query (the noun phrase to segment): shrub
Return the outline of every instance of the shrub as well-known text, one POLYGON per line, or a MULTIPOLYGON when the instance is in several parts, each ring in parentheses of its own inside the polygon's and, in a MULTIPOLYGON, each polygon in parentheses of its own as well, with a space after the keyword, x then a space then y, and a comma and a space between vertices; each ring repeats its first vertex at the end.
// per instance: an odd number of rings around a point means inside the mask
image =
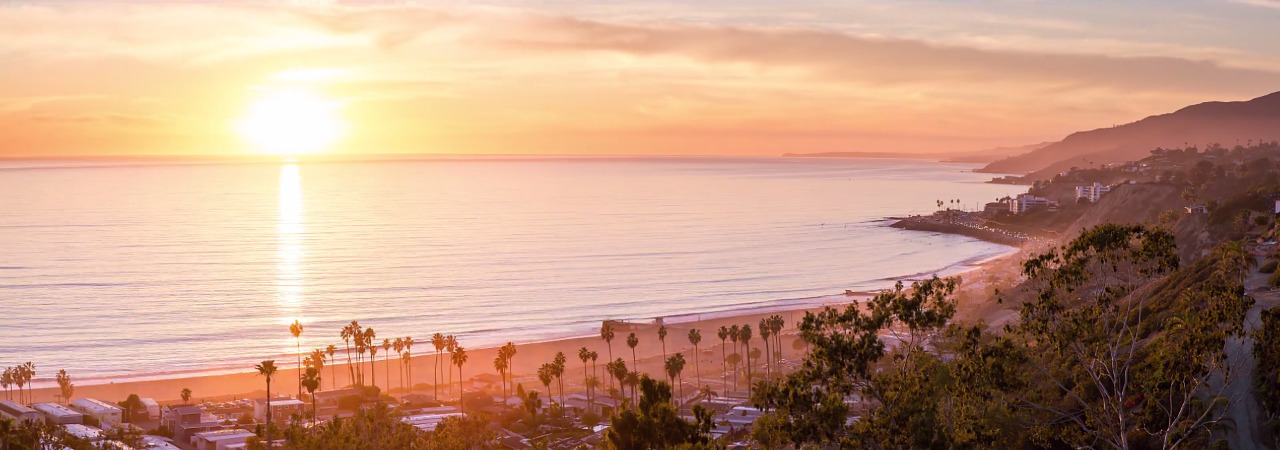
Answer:
POLYGON ((337 403, 340 410, 357 410, 364 401, 364 397, 360 395, 347 395, 339 398, 337 403))
POLYGON ((1273 287, 1280 286, 1280 271, 1275 271, 1269 279, 1268 284, 1273 287))
POLYGON ((1261 273, 1274 273, 1276 270, 1278 265, 1280 265, 1280 262, 1275 259, 1270 259, 1258 268, 1261 273))

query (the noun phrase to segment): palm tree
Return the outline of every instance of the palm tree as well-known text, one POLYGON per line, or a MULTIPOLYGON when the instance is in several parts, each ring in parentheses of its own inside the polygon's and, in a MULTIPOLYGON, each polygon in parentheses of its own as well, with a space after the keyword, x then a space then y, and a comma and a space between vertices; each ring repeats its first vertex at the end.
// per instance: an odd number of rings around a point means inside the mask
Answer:
POLYGON ((412 336, 406 336, 404 339, 404 348, 406 357, 403 358, 405 372, 408 379, 408 389, 411 393, 413 389, 412 364, 412 356, 411 351, 412 347, 415 342, 412 336))
POLYGON ((72 383, 72 379, 65 369, 60 369, 56 375, 56 381, 60 389, 60 393, 64 404, 69 403, 70 399, 74 392, 74 384, 72 383))
POLYGON ((184 404, 189 404, 192 395, 192 391, 188 388, 183 388, 180 394, 181 399, 182 399, 184 404))
POLYGON ((590 351, 584 346, 579 349, 578 356, 583 363, 584 381, 584 386, 587 390, 588 412, 591 408, 591 388, 588 383, 589 377, 587 371, 587 362, 590 358, 590 351))
MULTIPOLYGON (((735 324, 730 327, 730 339, 734 346, 733 354, 740 354, 738 348, 738 344, 741 338, 741 330, 740 326, 735 324)), ((733 377, 734 381, 734 389, 736 392, 737 386, 737 363, 734 363, 733 377)), ((742 359, 740 355, 738 359, 742 359)))
POLYGON ((728 390, 727 364, 726 345, 727 345, 726 341, 729 336, 729 328, 723 325, 718 328, 717 336, 722 339, 722 380, 724 387, 724 391, 728 390))
POLYGON ((712 391, 709 384, 708 384, 699 389, 704 398, 707 405, 710 406, 710 400, 716 393, 712 391))
POLYGON ((13 371, 12 367, 7 367, 0 376, 0 385, 5 391, 6 400, 11 400, 11 395, 10 386, 13 381, 13 371))
POLYGON ((346 345, 346 351, 348 363, 348 369, 349 375, 348 384, 355 384, 355 378, 354 367, 352 363, 351 348, 351 341, 355 334, 354 331, 358 324, 356 321, 352 321, 352 323, 342 328, 340 334, 346 345))
POLYGON ((301 383, 306 389, 310 395, 313 407, 312 416, 312 430, 314 430, 317 417, 317 412, 316 399, 314 396, 315 391, 319 389, 321 381, 320 372, 319 368, 313 366, 307 368, 303 377, 301 383))
MULTIPOLYGON (((333 362, 336 351, 336 346, 331 344, 326 347, 325 352, 327 353, 329 361, 333 362)), ((336 361, 331 367, 331 389, 336 389, 336 376, 334 372, 336 369, 336 361)))
POLYGON ((433 374, 434 394, 437 400, 439 399, 438 390, 438 375, 440 371, 440 358, 442 351, 445 347, 446 343, 446 339, 442 333, 435 333, 430 340, 436 351, 435 364, 435 369, 433 374))
MULTIPOLYGON (((611 322, 605 321, 602 325, 600 331, 601 338, 605 341, 608 347, 609 357, 610 362, 614 359, 612 353, 612 348, 611 341, 615 338, 615 333, 611 322)), ((612 380, 610 383, 610 387, 612 387, 612 380)))
POLYGON ((639 396, 638 398, 637 388, 640 378, 638 371, 629 371, 625 376, 625 381, 627 385, 631 387, 632 391, 631 399, 633 404, 638 405, 639 396))
POLYGON ((508 368, 508 362, 505 356, 505 352, 501 347, 495 357, 493 363, 495 370, 498 371, 503 385, 503 403, 506 404, 507 399, 506 386, 505 382, 506 378, 506 372, 508 368))
POLYGON ((563 383, 563 377, 567 360, 566 355, 562 352, 557 352, 553 361, 553 374, 556 378, 560 389, 560 402, 563 407, 564 404, 564 395, 565 395, 563 383))
POLYGON ((668 334, 667 327, 663 324, 659 326, 657 333, 661 344, 663 355, 664 362, 667 358, 667 354, 665 350, 665 338, 668 334))
MULTIPOLYGON (((453 355, 455 351, 458 347, 458 343, 456 337, 452 335, 448 335, 445 339, 446 350, 451 354, 450 359, 451 362, 454 361, 453 355)), ((452 372, 450 369, 448 382, 450 386, 452 383, 452 372)), ((461 396, 461 389, 460 394, 461 396)))
MULTIPOLYGON (((681 377, 682 371, 686 364, 685 358, 684 358, 682 353, 676 353, 666 360, 665 367, 668 376, 671 380, 672 384, 676 384, 676 378, 681 377)), ((683 399, 683 385, 682 381, 677 385, 679 386, 680 398, 683 399)), ((679 407, 679 402, 673 402, 673 406, 679 407)))
MULTIPOLYGON (((321 349, 314 349, 308 357, 311 361, 306 365, 310 366, 314 366, 318 372, 321 372, 326 363, 327 358, 325 350, 321 349)), ((317 374, 317 379, 321 379, 320 374, 317 374)))
POLYGON ((515 366, 514 365, 514 357, 517 353, 517 348, 514 343, 509 342, 500 349, 505 352, 505 356, 507 361, 508 371, 508 380, 507 385, 510 386, 513 382, 515 366))
MULTIPOLYGON (((393 347, 395 351, 401 357, 402 363, 404 359, 404 339, 397 337, 393 343, 393 347)), ((404 392, 404 369, 407 367, 403 364, 401 364, 397 372, 402 389, 404 392)))
POLYGON ((459 371, 459 394, 460 412, 465 412, 465 403, 463 400, 464 395, 463 388, 463 367, 467 361, 468 358, 464 348, 460 346, 456 346, 451 353, 451 357, 453 364, 457 366, 459 371))
POLYGON ((752 389, 751 380, 751 368, 750 341, 752 337, 752 331, 750 325, 743 325, 740 331, 740 339, 744 344, 746 351, 746 358, 745 373, 748 390, 748 395, 749 397, 752 389))
POLYGON ((737 365, 741 362, 742 358, 740 354, 735 352, 727 355, 726 359, 726 363, 730 365, 733 376, 733 388, 735 392, 738 387, 737 380, 737 365))
POLYGON ((1217 253, 1229 271, 1234 272, 1233 275, 1237 275, 1239 282, 1243 285, 1245 276, 1249 270, 1257 266, 1258 262, 1256 258, 1248 252, 1240 241, 1233 241, 1222 245, 1215 249, 1217 253))
POLYGON ((364 337, 363 346, 370 352, 370 384, 376 387, 376 373, 374 370, 374 362, 376 361, 377 345, 375 342, 376 337, 376 333, 372 327, 370 327, 364 330, 364 337))
POLYGON ((624 360, 620 357, 615 360, 606 364, 606 370, 612 377, 618 381, 619 387, 617 390, 624 398, 626 396, 624 383, 627 372, 627 368, 624 360))
POLYGON ((693 357, 695 364, 695 381, 696 383, 700 376, 700 365, 699 360, 700 356, 698 346, 701 340, 701 334, 699 329, 690 329, 688 333, 688 340, 694 347, 693 357))
POLYGON ((302 354, 300 348, 300 336, 303 332, 304 328, 300 321, 295 319, 293 323, 289 325, 290 333, 295 337, 297 364, 297 379, 298 383, 297 396, 301 398, 302 387, 301 383, 302 377, 302 354))
POLYGON ((547 390, 547 395, 548 399, 552 399, 550 385, 554 377, 554 370, 551 363, 543 363, 539 368, 537 372, 537 376, 547 390))
POLYGON ((271 432, 272 417, 271 400, 271 380, 277 370, 274 360, 265 360, 254 367, 258 374, 265 377, 267 389, 266 394, 266 407, 267 423, 265 435, 267 442, 271 442, 270 436, 271 432))
POLYGON ((634 333, 630 333, 627 338, 626 344, 630 347, 633 354, 633 367, 638 368, 638 366, 635 349, 639 343, 638 338, 634 333))
POLYGON ((765 345, 765 354, 764 354, 766 373, 766 379, 771 377, 770 354, 771 339, 770 338, 771 325, 769 325, 767 318, 761 318, 759 322, 760 335, 765 345))
POLYGON ((774 351, 775 351, 774 358, 775 365, 778 364, 778 360, 783 356, 783 350, 782 346, 781 333, 785 325, 784 319, 779 315, 774 315, 769 318, 769 322, 771 327, 771 333, 775 340, 774 351))
POLYGON ((389 356, 392 345, 391 340, 384 338, 382 345, 384 356, 384 369, 386 381, 386 388, 388 392, 391 390, 390 377, 389 373, 390 367, 389 356))

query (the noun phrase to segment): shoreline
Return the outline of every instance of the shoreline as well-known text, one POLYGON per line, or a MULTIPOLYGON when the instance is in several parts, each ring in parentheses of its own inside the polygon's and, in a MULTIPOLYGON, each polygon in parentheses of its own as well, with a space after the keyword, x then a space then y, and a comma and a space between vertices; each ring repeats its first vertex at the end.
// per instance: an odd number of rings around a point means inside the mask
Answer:
MULTIPOLYGON (((131 394, 153 398, 162 403, 177 403, 181 389, 190 388, 193 392, 193 400, 204 401, 265 396, 265 381, 247 368, 237 370, 229 368, 215 373, 204 372, 191 376, 167 377, 165 372, 139 375, 131 378, 109 377, 84 379, 101 382, 81 385, 77 378, 74 397, 90 397, 113 401, 123 399, 131 394)), ((788 326, 782 331, 788 341, 795 340, 795 325, 805 312, 819 311, 827 307, 839 307, 872 298, 876 293, 892 287, 891 283, 883 289, 809 297, 803 306, 783 301, 741 309, 664 316, 664 321, 670 330, 665 349, 667 354, 690 349, 686 330, 697 327, 702 333, 701 347, 704 354, 719 345, 716 331, 720 325, 749 324, 754 328, 760 318, 776 315, 783 316, 788 326)), ((604 341, 596 335, 587 334, 517 343, 518 352, 513 362, 514 379, 530 388, 540 387, 534 375, 539 365, 552 359, 556 352, 565 352, 574 371, 583 371, 583 366, 577 357, 579 348, 584 347, 598 352, 601 366, 608 358, 609 353, 604 341)), ((613 357, 626 359, 630 351, 625 342, 627 333, 636 332, 641 342, 636 351, 641 372, 662 373, 661 364, 651 361, 664 350, 656 338, 656 325, 652 319, 640 321, 623 321, 613 343, 613 357)), ((980 257, 935 271, 906 275, 886 282, 919 280, 921 274, 934 273, 965 277, 969 274, 987 272, 1019 254, 1023 249, 1013 248, 1001 254, 980 257)), ((417 341, 411 364, 414 384, 431 383, 430 377, 435 359, 434 349, 426 338, 417 341)), ((483 374, 496 374, 491 364, 499 345, 466 348, 471 362, 463 367, 468 379, 483 374)), ((322 372, 322 391, 349 384, 344 352, 341 348, 334 358, 341 363, 327 364, 322 372)), ((277 357, 284 365, 273 379, 273 394, 291 395, 296 392, 297 369, 289 357, 277 357)), ((399 389, 398 361, 387 362, 380 357, 374 364, 373 375, 384 389, 389 374, 391 388, 399 389)), ((57 387, 40 383, 31 389, 34 401, 55 401, 58 395, 57 387)), ((720 364, 718 355, 703 355, 702 377, 709 372, 707 365, 720 364)), ((975 277, 966 279, 960 289, 981 289, 984 283, 975 277)), ((456 366, 449 376, 455 377, 451 386, 457 386, 456 366)), ((439 381, 443 390, 449 378, 445 377, 439 381)), ((783 354, 790 354, 789 349, 784 345, 783 354)))

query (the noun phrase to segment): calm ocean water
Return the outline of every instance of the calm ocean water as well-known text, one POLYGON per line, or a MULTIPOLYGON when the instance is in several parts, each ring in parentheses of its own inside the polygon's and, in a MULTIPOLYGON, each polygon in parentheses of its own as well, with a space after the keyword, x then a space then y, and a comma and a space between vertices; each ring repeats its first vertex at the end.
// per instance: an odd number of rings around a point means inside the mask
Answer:
POLYGON ((959 198, 969 207, 1013 192, 1010 186, 983 184, 970 165, 897 160, 697 158, 594 158, 211 164, 128 164, 88 162, 2 163, 0 175, 0 366, 34 360, 44 378, 63 367, 79 378, 128 378, 144 374, 246 369, 254 362, 295 350, 286 326, 296 318, 304 322, 303 350, 339 343, 338 329, 353 319, 376 329, 379 337, 412 335, 421 343, 433 332, 456 333, 467 347, 592 333, 604 318, 637 319, 827 301, 844 290, 886 288, 893 278, 934 271, 957 271, 966 263, 1004 253, 1008 248, 963 237, 888 229, 887 216, 935 210, 935 200, 959 198))

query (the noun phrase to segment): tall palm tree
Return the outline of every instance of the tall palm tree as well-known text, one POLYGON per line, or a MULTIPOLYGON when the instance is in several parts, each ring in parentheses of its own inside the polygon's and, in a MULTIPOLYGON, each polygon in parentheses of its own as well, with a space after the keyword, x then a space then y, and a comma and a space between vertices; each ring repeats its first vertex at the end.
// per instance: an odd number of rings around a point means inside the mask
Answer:
POLYGON ((537 372, 537 376, 547 390, 547 395, 548 399, 552 399, 550 385, 554 378, 554 369, 551 363, 543 363, 539 368, 537 372))
POLYGON ((620 396, 624 397, 626 396, 624 383, 627 372, 627 368, 624 360, 620 356, 616 360, 606 363, 606 370, 614 379, 618 381, 619 387, 616 391, 620 396))
POLYGON ((740 330, 740 338, 746 350, 746 361, 745 370, 746 382, 748 389, 748 395, 749 397, 752 389, 751 373, 751 369, 750 341, 752 337, 752 331, 750 325, 743 325, 740 330))
POLYGON ((331 344, 326 347, 325 351, 328 356, 328 360, 335 363, 331 365, 331 389, 336 389, 336 376, 334 372, 336 369, 336 361, 333 359, 335 355, 336 351, 336 346, 331 344))
POLYGON ((728 389, 727 364, 726 345, 727 345, 726 341, 729 336, 729 328, 723 325, 718 328, 717 336, 722 339, 722 371, 721 376, 724 387, 723 388, 726 392, 728 389))
MULTIPOLYGON (((395 351, 400 357, 403 363, 404 359, 404 339, 397 337, 393 343, 393 347, 395 351)), ((406 366, 405 364, 400 364, 397 373, 403 392, 404 390, 404 374, 406 366)))
POLYGON ((638 401, 639 399, 637 390, 640 378, 639 372, 634 370, 628 372, 625 376, 626 384, 631 387, 632 391, 631 400, 634 405, 638 406, 638 401))
MULTIPOLYGON (((612 352, 612 347, 611 343, 615 336, 615 332, 611 322, 605 321, 602 325, 600 331, 601 338, 605 341, 608 347, 609 359, 611 362, 614 358, 612 352)), ((612 387, 612 381, 610 381, 610 387, 612 387)))
POLYGON ((316 399, 314 395, 315 391, 319 389, 321 382, 320 369, 313 366, 307 368, 302 379, 301 383, 306 389, 310 395, 313 408, 312 415, 312 430, 314 430, 317 417, 317 412, 316 399))
POLYGON ((181 399, 183 400, 184 404, 188 404, 192 396, 192 391, 188 388, 183 388, 180 394, 181 399))
POLYGON ((502 382, 503 394, 503 403, 506 404, 507 398, 505 379, 506 379, 506 372, 508 368, 508 362, 505 356, 505 352, 501 347, 495 357, 493 363, 495 370, 499 372, 500 378, 502 382))
POLYGON ((371 370, 370 373, 370 382, 373 387, 377 387, 376 384, 376 369, 375 365, 376 359, 376 355, 379 350, 379 345, 370 345, 368 347, 370 355, 370 361, 369 366, 371 370))
POLYGON ((563 375, 565 370, 567 359, 566 355, 562 352, 557 352, 553 361, 553 374, 557 379, 560 390, 560 395, 561 405, 564 406, 564 397, 565 395, 563 381, 563 375))
MULTIPOLYGON (((454 361, 453 355, 455 351, 458 347, 458 342, 455 336, 451 335, 447 335, 445 339, 446 351, 450 352, 450 362, 454 361)), ((448 382, 450 386, 452 383, 452 371, 450 369, 449 374, 448 382)))
POLYGON ((36 374, 36 365, 32 362, 29 361, 24 364, 24 375, 27 386, 27 403, 29 404, 33 402, 31 393, 32 383, 31 382, 36 374))
MULTIPOLYGON (((739 353, 738 344, 741 338, 741 330, 740 326, 735 324, 730 327, 730 339, 733 345, 733 353, 739 355, 739 359, 741 359, 741 354, 739 353)), ((738 386, 737 381, 738 374, 737 367, 737 363, 733 363, 733 374, 734 390, 736 390, 738 386)))
POLYGON ((436 351, 434 377, 433 383, 434 395, 439 402, 439 398, 438 389, 438 377, 440 370, 440 358, 442 351, 445 347, 446 343, 446 339, 444 335, 440 333, 435 333, 430 340, 436 351))
POLYGON ((507 385, 509 386, 513 383, 515 367, 514 364, 514 357, 517 353, 517 348, 513 342, 509 342, 501 348, 505 353, 508 368, 508 380, 507 385))
POLYGON ((384 338, 382 345, 384 356, 384 371, 386 380, 386 389, 389 393, 391 389, 390 378, 390 370, 391 366, 389 360, 390 351, 392 347, 392 343, 390 339, 384 338))
MULTIPOLYGON (((686 361, 682 353, 678 353, 671 356, 666 362, 666 371, 673 384, 678 384, 681 401, 683 398, 683 393, 682 372, 686 364, 686 361), (681 378, 679 383, 675 383, 677 378, 681 378)), ((680 407, 680 402, 673 402, 673 406, 680 407)))
POLYGON ((405 371, 408 381, 408 389, 411 393, 413 389, 412 364, 412 355, 411 351, 412 347, 415 342, 412 336, 406 336, 404 339, 404 348, 406 357, 403 358, 405 371))
POLYGON ((459 375, 459 396, 460 412, 465 412, 465 407, 463 385, 463 367, 467 361, 468 357, 464 348, 460 346, 456 346, 451 353, 451 358, 454 364, 458 367, 459 375))
POLYGON ((13 381, 13 371, 12 367, 7 367, 0 376, 0 385, 5 391, 6 400, 11 400, 11 393, 10 386, 13 381))
POLYGON ((694 347, 693 357, 695 364, 695 381, 700 380, 700 365, 699 360, 700 356, 698 346, 702 339, 700 330, 696 329, 690 329, 688 333, 688 340, 694 347))
POLYGON ((639 343, 638 338, 635 333, 630 333, 627 338, 626 344, 630 347, 633 354, 633 367, 638 369, 638 365, 636 355, 636 350, 635 350, 639 343))
POLYGON ((352 323, 343 327, 340 332, 340 335, 346 345, 346 353, 348 364, 347 368, 349 373, 348 384, 355 384, 355 380, 354 365, 352 364, 351 345, 351 341, 355 335, 354 330, 358 325, 356 321, 352 321, 352 323))
MULTIPOLYGON (((325 350, 319 349, 314 349, 308 357, 312 361, 306 365, 313 366, 317 369, 317 372, 321 372, 326 363, 327 358, 325 350)), ((317 374, 317 379, 321 379, 320 374, 317 374)))
POLYGON ((783 356, 783 350, 781 337, 781 333, 785 325, 784 319, 779 315, 770 316, 770 322, 772 334, 775 340, 774 350, 775 352, 774 359, 776 365, 779 359, 783 356))
POLYGON ((266 381, 266 409, 267 423, 265 435, 266 442, 272 442, 270 437, 273 412, 271 408, 271 381, 277 370, 274 360, 265 360, 254 367, 258 374, 265 377, 266 381))
POLYGON ((301 399, 302 386, 301 382, 303 369, 301 358, 302 358, 302 353, 300 347, 300 337, 304 330, 304 328, 300 321, 295 319, 293 323, 289 325, 290 333, 295 337, 297 364, 297 380, 298 384, 297 391, 297 397, 301 399))
POLYGON ((664 362, 667 358, 667 354, 665 350, 665 339, 668 334, 668 330, 664 323, 658 327, 657 334, 661 344, 663 355, 664 362))
POLYGON ((370 384, 376 387, 376 379, 374 369, 374 363, 376 359, 377 345, 375 341, 376 337, 376 333, 372 327, 370 327, 364 330, 364 339, 363 344, 370 354, 370 384))
POLYGON ((765 358, 766 378, 767 379, 771 377, 770 354, 771 341, 770 337, 771 327, 767 318, 761 318, 759 322, 760 337, 764 341, 765 349, 764 360, 765 358))
POLYGON ((583 362, 584 382, 584 386, 587 390, 588 411, 591 411, 591 388, 588 383, 589 377, 587 371, 587 361, 590 360, 590 351, 584 346, 579 349, 578 354, 579 359, 583 362))

